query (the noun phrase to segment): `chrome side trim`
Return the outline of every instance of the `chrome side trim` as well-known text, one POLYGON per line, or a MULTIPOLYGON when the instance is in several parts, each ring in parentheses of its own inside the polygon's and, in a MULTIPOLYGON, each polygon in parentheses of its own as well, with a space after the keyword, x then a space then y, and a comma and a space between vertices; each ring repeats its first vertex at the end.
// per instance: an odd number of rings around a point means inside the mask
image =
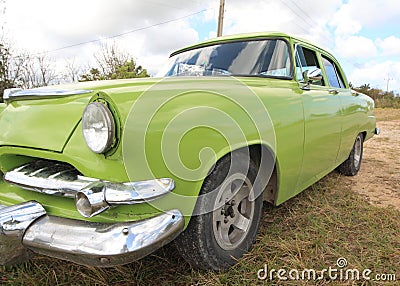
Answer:
POLYGON ((6 265, 18 263, 30 258, 30 254, 22 244, 22 238, 28 227, 36 220, 46 214, 46 212, 40 204, 34 201, 30 201, 28 202, 8 207, 0 206, 0 265, 6 265))
POLYGON ((27 90, 23 90, 18 88, 14 88, 12 89, 6 89, 3 94, 3 99, 7 102, 14 101, 12 100, 32 99, 47 98, 62 97, 76 95, 85 94, 93 92, 93 90, 71 90, 61 89, 39 88, 31 89, 27 90))
POLYGON ((119 223, 113 224, 97 223, 67 219, 63 218, 46 216, 40 219, 28 229, 23 239, 23 244, 28 248, 35 252, 57 258, 74 262, 79 264, 104 267, 124 264, 132 262, 145 256, 173 240, 182 232, 184 225, 184 221, 183 216, 179 210, 173 210, 151 218, 136 222, 119 223))
POLYGON ((3 98, 4 100, 8 100, 12 95, 13 94, 14 94, 21 91, 23 90, 20 88, 8 88, 10 89, 5 89, 3 93, 3 98))

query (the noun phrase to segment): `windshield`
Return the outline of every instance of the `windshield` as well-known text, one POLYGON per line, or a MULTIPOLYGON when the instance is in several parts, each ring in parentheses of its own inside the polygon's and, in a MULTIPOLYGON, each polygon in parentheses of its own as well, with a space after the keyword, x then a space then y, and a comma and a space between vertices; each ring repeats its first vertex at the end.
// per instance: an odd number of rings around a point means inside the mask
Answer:
POLYGON ((185 51, 171 57, 165 70, 158 75, 163 76, 216 76, 231 75, 254 76, 279 77, 292 77, 292 71, 287 42, 282 40, 274 39, 272 40, 257 40, 229 42, 185 51))

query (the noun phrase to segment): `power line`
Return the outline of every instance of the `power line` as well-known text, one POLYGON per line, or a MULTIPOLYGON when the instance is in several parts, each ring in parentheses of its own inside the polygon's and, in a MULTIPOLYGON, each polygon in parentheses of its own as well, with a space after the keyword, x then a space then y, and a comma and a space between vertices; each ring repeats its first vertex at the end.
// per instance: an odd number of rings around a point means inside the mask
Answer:
POLYGON ((292 3, 299 9, 297 10, 299 10, 310 20, 309 24, 310 23, 317 25, 319 24, 313 19, 313 18, 309 16, 307 12, 298 5, 295 1, 291 0, 288 0, 292 3))
MULTIPOLYGON (((200 11, 187 15, 177 18, 161 22, 151 25, 135 29, 125 32, 110 36, 100 39, 91 40, 73 44, 58 48, 37 53, 33 54, 33 56, 41 55, 44 54, 51 53, 67 49, 79 46, 102 41, 105 39, 112 39, 128 35, 129 34, 144 30, 158 26, 181 20, 187 18, 203 13, 206 11, 213 9, 214 8, 210 8, 208 9, 204 9, 200 11)), ((20 57, 16 57, 14 58, 18 58, 20 57)))
MULTIPOLYGON (((302 16, 297 13, 297 11, 292 8, 291 5, 287 5, 289 4, 282 0, 280 2, 283 4, 288 8, 298 17, 308 26, 310 26, 303 18, 302 16)), ((299 23, 298 27, 302 29, 305 33, 308 33, 309 31, 308 29, 304 28, 304 26, 299 23)))
MULTIPOLYGON (((297 8, 303 15, 302 15, 286 2, 286 0, 281 0, 279 1, 283 4, 293 12, 297 17, 301 19, 304 24, 306 24, 307 28, 311 28, 318 27, 319 25, 316 21, 309 16, 307 12, 298 5, 292 0, 287 0, 294 4, 297 8), (304 15, 305 17, 302 16, 304 15)), ((322 35, 327 44, 328 47, 330 43, 332 43, 332 39, 329 37, 324 33, 322 35)), ((300 25, 299 26, 304 32, 308 33, 311 31, 308 29, 304 29, 304 26, 300 25)))

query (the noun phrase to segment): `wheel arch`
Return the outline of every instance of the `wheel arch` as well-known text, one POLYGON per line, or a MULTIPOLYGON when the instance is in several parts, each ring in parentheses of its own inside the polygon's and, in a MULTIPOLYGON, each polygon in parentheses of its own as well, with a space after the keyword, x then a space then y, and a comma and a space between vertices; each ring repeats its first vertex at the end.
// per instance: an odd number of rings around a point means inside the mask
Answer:
POLYGON ((363 141, 365 141, 367 135, 367 131, 363 131, 359 132, 363 135, 363 141))
POLYGON ((279 187, 279 181, 278 177, 279 171, 279 163, 275 153, 269 145, 258 142, 243 146, 239 146, 230 150, 224 152, 219 156, 217 160, 212 166, 209 171, 210 174, 216 164, 225 157, 235 152, 242 152, 249 153, 250 157, 256 164, 258 168, 258 172, 257 177, 255 184, 261 185, 262 189, 263 200, 275 205, 279 187))
POLYGON ((275 154, 270 148, 265 145, 261 144, 257 144, 249 146, 251 159, 255 161, 258 168, 258 177, 261 181, 262 186, 263 190, 262 194, 263 196, 263 200, 267 202, 275 205, 276 200, 278 192, 278 172, 279 166, 278 159, 275 154))

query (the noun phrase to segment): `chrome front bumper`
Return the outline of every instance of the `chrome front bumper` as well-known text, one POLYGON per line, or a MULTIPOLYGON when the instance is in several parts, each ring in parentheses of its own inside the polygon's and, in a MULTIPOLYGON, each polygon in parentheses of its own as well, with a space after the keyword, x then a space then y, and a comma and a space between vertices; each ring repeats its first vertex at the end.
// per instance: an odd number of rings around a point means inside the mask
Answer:
POLYGON ((179 210, 173 210, 141 221, 117 223, 113 224, 98 223, 62 218, 47 215, 45 209, 38 203, 34 201, 24 203, 8 207, 0 206, 0 265, 14 264, 29 259, 32 253, 37 253, 85 265, 105 267, 129 263, 145 256, 173 240, 182 232, 184 225, 184 218, 179 210))

